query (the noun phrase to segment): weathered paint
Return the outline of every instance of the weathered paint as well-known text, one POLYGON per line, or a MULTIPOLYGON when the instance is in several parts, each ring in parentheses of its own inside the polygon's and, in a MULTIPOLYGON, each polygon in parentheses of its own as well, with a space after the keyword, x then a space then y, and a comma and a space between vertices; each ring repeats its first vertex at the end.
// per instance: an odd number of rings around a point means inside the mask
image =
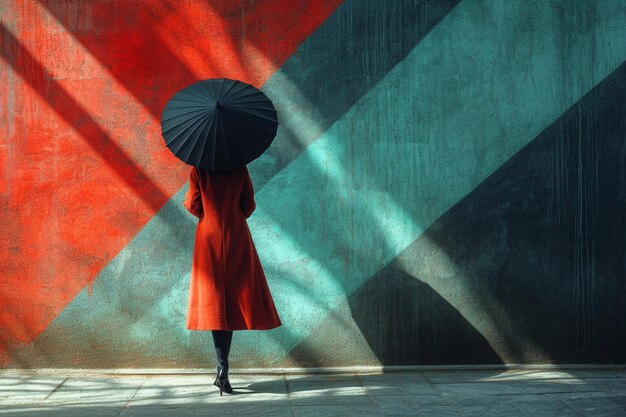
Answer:
MULTIPOLYGON (((327 38, 332 27, 352 38, 351 23, 388 21, 381 17, 355 18, 353 14, 375 9, 374 2, 346 2, 262 88, 276 101, 283 128, 270 152, 250 166, 257 189, 258 210, 249 221, 285 326, 271 331, 235 333, 232 363, 236 366, 291 364, 419 363, 551 361, 559 351, 537 336, 550 325, 528 326, 515 291, 496 291, 513 277, 520 279, 513 267, 503 272, 499 262, 519 244, 524 245, 517 264, 544 262, 571 284, 570 270, 557 267, 563 258, 533 255, 529 234, 518 233, 512 242, 500 227, 504 221, 515 222, 523 208, 500 210, 505 220, 495 220, 491 230, 482 227, 490 212, 519 200, 506 196, 503 202, 488 198, 496 173, 502 172, 500 188, 512 184, 518 199, 546 176, 522 180, 508 168, 516 159, 520 169, 534 171, 527 158, 535 143, 546 143, 553 122, 606 77, 626 59, 626 30, 623 26, 624 5, 617 1, 598 4, 580 1, 563 3, 529 2, 512 6, 503 3, 463 1, 441 19, 414 20, 416 7, 401 24, 416 25, 415 36, 400 38, 416 47, 397 49, 398 55, 380 53, 390 44, 362 42, 373 49, 360 55, 364 63, 384 58, 370 83, 368 69, 351 75, 363 81, 353 95, 342 90, 331 113, 325 101, 349 73, 311 71, 306 46, 317 45, 339 48, 345 38, 327 38), (300 63, 304 74, 320 74, 310 82, 320 86, 319 93, 300 94, 307 76, 294 77, 300 63), (420 326, 435 329, 412 338, 410 331, 420 326), (461 243, 484 244, 484 252, 463 248, 461 243), (475 257, 487 259, 480 270, 470 268, 475 257), (455 230, 453 220, 474 225, 455 230), (409 316, 422 305, 428 314, 409 316), (473 200, 477 211, 462 212, 473 200), (424 345, 403 347, 402 342, 416 342, 424 345), (443 330, 455 332, 447 338, 440 334, 443 330), (459 236, 456 243, 441 236, 459 236), (460 352, 468 341, 472 347, 460 352), (415 295, 414 306, 407 294, 415 295)), ((180 214, 183 187, 101 272, 91 291, 83 290, 32 345, 14 355, 14 365, 121 366, 198 366, 212 362, 208 335, 188 332, 183 326, 194 223, 180 214)), ((624 182, 623 143, 614 135, 612 148, 622 159, 611 160, 609 172, 622 179, 603 188, 607 196, 624 182)), ((607 239, 612 231, 587 224, 575 241, 585 246, 594 233, 604 233, 607 239)), ((614 252, 603 260, 608 279, 624 270, 614 252)), ((571 316, 571 304, 552 297, 550 314, 571 316)), ((620 360, 620 352, 606 339, 593 349, 605 349, 604 359, 620 360)), ((624 192, 613 199, 608 218, 623 212, 624 192)), ((567 356, 572 345, 562 345, 560 357, 584 362, 594 355, 567 356)), ((531 211, 524 218, 542 227, 541 211, 531 211)), ((581 272, 572 287, 578 295, 589 272, 581 272)), ((526 295, 550 297, 537 282, 526 295)), ((623 292, 610 299, 615 310, 623 303, 623 292)), ((619 95, 606 97, 612 107, 623 101, 619 95)), ((578 147, 588 157, 593 157, 592 147, 578 147)), ((578 267, 589 271, 589 261, 579 260, 578 267)), ((595 124, 588 129, 601 135, 603 130, 595 124)), ((390 3, 410 10, 409 2, 390 3)), ((609 120, 624 114, 604 113, 609 120)), ((562 200, 553 207, 565 211, 562 200)), ((532 201, 529 194, 520 204, 532 201)))

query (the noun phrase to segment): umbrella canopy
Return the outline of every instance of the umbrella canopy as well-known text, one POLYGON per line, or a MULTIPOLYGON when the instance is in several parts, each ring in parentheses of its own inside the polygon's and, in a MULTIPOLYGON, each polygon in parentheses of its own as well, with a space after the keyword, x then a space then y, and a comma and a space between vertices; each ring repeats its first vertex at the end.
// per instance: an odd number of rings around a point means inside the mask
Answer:
POLYGON ((270 145, 276 134, 278 124, 276 110, 265 94, 253 86, 241 81, 224 78, 201 80, 184 88, 175 94, 168 102, 163 111, 161 120, 162 134, 169 149, 184 162, 202 169, 215 170, 231 170, 245 165, 261 155, 270 145))

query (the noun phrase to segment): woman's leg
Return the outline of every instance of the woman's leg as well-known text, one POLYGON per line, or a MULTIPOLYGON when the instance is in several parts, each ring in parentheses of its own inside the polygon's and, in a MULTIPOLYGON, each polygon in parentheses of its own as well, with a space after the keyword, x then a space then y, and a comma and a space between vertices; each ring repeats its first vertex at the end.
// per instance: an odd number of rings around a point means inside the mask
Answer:
POLYGON ((217 371, 217 375, 213 385, 220 387, 220 396, 222 392, 222 389, 229 393, 233 393, 233 390, 228 379, 228 358, 233 332, 234 331, 214 330, 212 332, 218 362, 217 371), (224 372, 220 372, 221 369, 224 372))
POLYGON ((217 357, 218 365, 222 367, 228 372, 228 358, 232 339, 233 331, 221 330, 213 330, 212 333, 217 357))

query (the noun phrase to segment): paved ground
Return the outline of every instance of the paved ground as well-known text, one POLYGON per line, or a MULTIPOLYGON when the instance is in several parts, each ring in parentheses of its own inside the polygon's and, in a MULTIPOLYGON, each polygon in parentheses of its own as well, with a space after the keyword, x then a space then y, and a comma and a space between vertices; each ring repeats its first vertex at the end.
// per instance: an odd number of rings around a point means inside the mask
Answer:
POLYGON ((133 374, 127 375, 96 373, 0 371, 0 415, 33 416, 173 416, 177 417, 222 415, 248 416, 454 416, 626 416, 626 369, 528 370, 429 370, 372 374, 357 373, 300 375, 296 374, 256 375, 233 373, 230 378, 236 394, 220 396, 217 387, 212 385, 215 374, 133 374))

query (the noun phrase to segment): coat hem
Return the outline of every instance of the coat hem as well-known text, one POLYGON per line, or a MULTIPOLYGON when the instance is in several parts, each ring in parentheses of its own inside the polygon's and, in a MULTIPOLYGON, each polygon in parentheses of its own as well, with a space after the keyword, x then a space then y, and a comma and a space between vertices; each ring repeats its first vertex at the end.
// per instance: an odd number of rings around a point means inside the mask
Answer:
POLYGON ((249 328, 251 327, 243 327, 221 328, 213 328, 187 327, 187 330, 194 331, 205 331, 220 330, 233 331, 238 330, 236 331, 243 330, 269 330, 280 327, 282 323, 280 324, 271 326, 267 326, 259 327, 260 326, 249 328))

